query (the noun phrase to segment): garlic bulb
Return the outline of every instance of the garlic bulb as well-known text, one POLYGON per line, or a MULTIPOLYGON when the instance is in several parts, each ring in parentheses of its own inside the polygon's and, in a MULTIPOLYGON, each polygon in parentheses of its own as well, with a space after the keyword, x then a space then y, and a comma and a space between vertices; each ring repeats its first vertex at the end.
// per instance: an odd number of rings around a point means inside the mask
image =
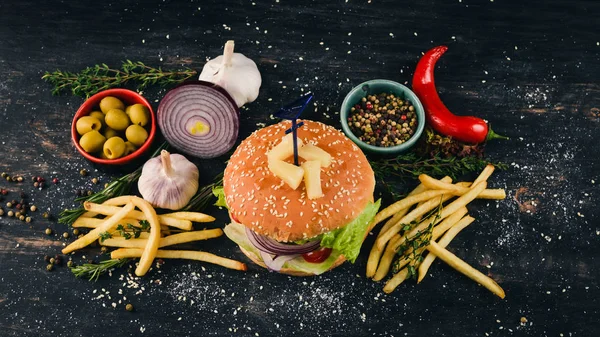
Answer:
POLYGON ((178 210, 187 205, 198 189, 199 172, 197 167, 183 156, 178 154, 170 154, 167 150, 162 150, 160 156, 148 160, 143 166, 141 175, 138 181, 138 188, 143 198, 149 202, 155 207, 174 210, 178 210))
POLYGON ((254 61, 239 53, 234 53, 234 41, 230 40, 225 44, 223 55, 209 61, 205 65, 198 79, 217 84, 225 89, 232 97, 239 107, 256 99, 262 82, 260 73, 254 61))

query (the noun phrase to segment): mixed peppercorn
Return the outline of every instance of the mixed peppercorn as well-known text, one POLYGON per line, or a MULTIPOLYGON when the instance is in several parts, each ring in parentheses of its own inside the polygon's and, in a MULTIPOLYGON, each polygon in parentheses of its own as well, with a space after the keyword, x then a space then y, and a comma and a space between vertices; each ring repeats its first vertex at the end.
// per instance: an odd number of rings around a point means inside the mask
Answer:
POLYGON ((417 127, 417 119, 415 109, 411 102, 403 99, 393 94, 382 93, 375 95, 369 95, 365 97, 351 108, 348 120, 348 124, 352 132, 362 141, 370 145, 382 147, 389 147, 399 145, 410 139, 414 133, 417 127))

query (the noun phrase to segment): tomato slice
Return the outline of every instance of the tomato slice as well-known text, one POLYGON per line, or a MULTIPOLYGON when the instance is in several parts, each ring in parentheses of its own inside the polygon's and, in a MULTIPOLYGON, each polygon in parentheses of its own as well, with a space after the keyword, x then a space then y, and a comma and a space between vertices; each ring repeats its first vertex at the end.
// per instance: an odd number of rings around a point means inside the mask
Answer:
POLYGON ((230 215, 231 219, 238 223, 240 223, 240 221, 232 214, 234 213, 230 213, 230 215))
POLYGON ((329 248, 322 247, 320 248, 308 253, 302 254, 302 256, 304 260, 310 263, 320 263, 326 260, 330 255, 333 249, 329 248))

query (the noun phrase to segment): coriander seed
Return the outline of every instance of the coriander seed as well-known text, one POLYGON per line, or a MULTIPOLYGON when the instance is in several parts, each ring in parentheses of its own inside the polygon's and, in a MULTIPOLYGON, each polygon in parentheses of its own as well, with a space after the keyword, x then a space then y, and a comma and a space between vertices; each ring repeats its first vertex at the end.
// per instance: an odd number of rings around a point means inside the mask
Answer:
POLYGON ((32 218, 28 216, 28 217, 25 218, 25 220, 28 224, 29 223, 32 221, 32 218))
POLYGON ((5 212, 4 211, 4 210, 0 208, 0 216, 3 216, 5 212))
POLYGON ((16 178, 17 182, 23 182, 23 180, 24 180, 22 176, 20 176, 16 178))
POLYGON ((67 263, 67 267, 71 268, 74 267, 74 262, 71 260, 70 259, 67 263))
POLYGON ((2 172, 1 175, 2 178, 5 178, 9 175, 5 172, 2 172))
POLYGON ((10 208, 14 207, 13 206, 12 202, 7 202, 6 205, 6 207, 10 208))
POLYGON ((55 265, 55 259, 56 258, 52 257, 49 259, 49 263, 53 265, 54 263, 55 265))
POLYGON ((7 212, 7 216, 11 217, 14 216, 14 212, 11 210, 7 212))
POLYGON ((78 236, 80 233, 78 229, 76 227, 75 229, 73 229, 72 233, 74 234, 72 235, 78 236))
POLYGON ((80 171, 80 175, 83 176, 87 176, 88 172, 86 169, 81 169, 80 171))
POLYGON ((68 237, 69 239, 69 233, 67 232, 65 232, 62 234, 63 238, 67 239, 68 237))
POLYGON ((51 257, 47 255, 44 256, 44 261, 47 263, 49 263, 51 257))
POLYGON ((131 312, 132 310, 133 312, 134 308, 132 304, 130 303, 128 303, 125 308, 126 310, 131 312))
POLYGON ((45 233, 47 235, 51 235, 53 231, 52 230, 51 228, 46 228, 45 233))
POLYGON ((30 211, 35 212, 37 209, 38 208, 34 205, 33 204, 30 208, 30 211))
POLYGON ((46 270, 48 271, 52 271, 54 268, 53 264, 49 264, 46 266, 46 270))
POLYGON ((24 215, 20 215, 19 218, 19 220, 24 221, 25 220, 25 216, 24 215))
POLYGON ((92 180, 93 185, 94 184, 98 184, 99 181, 98 178, 94 177, 92 180))

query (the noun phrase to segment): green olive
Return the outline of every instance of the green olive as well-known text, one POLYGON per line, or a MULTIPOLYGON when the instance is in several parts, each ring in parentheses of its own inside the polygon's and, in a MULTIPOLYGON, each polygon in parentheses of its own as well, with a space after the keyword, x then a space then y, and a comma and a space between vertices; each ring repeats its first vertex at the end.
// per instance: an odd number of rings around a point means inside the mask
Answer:
POLYGON ((120 137, 112 137, 105 142, 103 146, 103 152, 105 156, 109 159, 115 159, 121 157, 125 152, 126 148, 125 141, 120 137))
POLYGON ((91 153, 96 152, 101 150, 106 139, 102 134, 96 130, 92 130, 84 134, 80 139, 79 144, 86 152, 91 153))
POLYGON ((149 109, 145 106, 141 104, 135 104, 129 107, 129 112, 127 113, 131 120, 132 124, 136 124, 142 126, 146 126, 148 123, 150 119, 150 113, 149 109))
POLYGON ((94 111, 90 113, 89 116, 96 118, 102 123, 102 126, 106 125, 105 124, 105 115, 100 111, 94 111))
POLYGON ((126 142, 125 143, 125 151, 124 156, 128 155, 134 152, 138 149, 135 145, 128 141, 126 142))
POLYGON ((77 120, 76 125, 77 132, 81 135, 83 135, 93 130, 99 131, 102 125, 102 124, 98 119, 90 116, 83 116, 77 120))
POLYGON ((130 121, 128 117, 123 110, 117 109, 112 109, 106 113, 105 120, 106 125, 111 128, 118 131, 122 131, 126 129, 130 125, 130 121))
POLYGON ((103 98, 100 102, 100 108, 102 112, 106 114, 107 113, 111 110, 113 109, 117 109, 124 110, 125 106, 123 102, 117 98, 110 96, 108 96, 103 98))
POLYGON ((135 124, 128 127, 125 134, 128 141, 137 146, 141 146, 146 140, 148 138, 148 134, 146 130, 141 126, 135 124))
POLYGON ((115 130, 109 127, 106 127, 104 131, 104 136, 108 139, 118 136, 118 132, 115 130))

